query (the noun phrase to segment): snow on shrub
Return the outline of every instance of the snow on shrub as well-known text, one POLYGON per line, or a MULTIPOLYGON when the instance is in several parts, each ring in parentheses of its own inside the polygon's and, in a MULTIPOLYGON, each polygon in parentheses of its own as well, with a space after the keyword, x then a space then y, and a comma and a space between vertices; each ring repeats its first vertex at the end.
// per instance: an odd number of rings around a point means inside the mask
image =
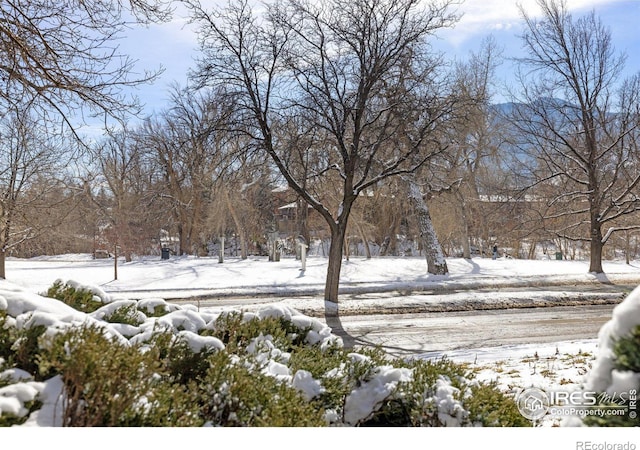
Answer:
POLYGON ((616 306, 613 310, 611 319, 601 327, 598 336, 598 351, 591 370, 587 375, 583 388, 585 392, 597 394, 598 403, 595 407, 591 405, 584 407, 587 411, 581 411, 580 416, 566 419, 562 425, 575 426, 586 425, 609 426, 640 426, 640 420, 637 416, 638 412, 629 403, 629 399, 637 396, 640 389, 640 286, 628 295, 624 301, 616 306), (602 415, 595 414, 597 408, 605 410, 622 408, 627 414, 621 415, 602 415))
POLYGON ((292 382, 292 386, 296 389, 301 392, 305 399, 308 401, 318 396, 326 391, 321 382, 313 378, 312 374, 306 370, 298 370, 293 377, 292 382))
MULTIPOLYGON (((391 360, 379 349, 348 350, 326 324, 283 305, 267 305, 255 312, 228 311, 217 313, 202 311, 192 305, 171 305, 160 299, 141 301, 110 298, 98 290, 75 282, 57 285, 53 292, 64 300, 57 300, 29 294, 0 281, 0 326, 6 327, 0 338, 0 356, 10 366, 0 373, 0 393, 6 397, 0 411, 0 424, 128 426, 260 425, 273 426, 315 425, 350 426, 461 426, 505 423, 499 417, 483 423, 484 410, 470 401, 471 386, 480 386, 461 375, 466 371, 450 362, 436 362, 391 360), (53 405, 62 400, 70 407, 63 417, 53 405), (93 308, 85 313, 74 310, 63 301, 93 308), (127 386, 128 391, 121 396, 117 382, 127 386), (17 347, 2 343, 21 342, 17 347)), ((514 402, 491 386, 484 387, 498 406, 514 402)))
POLYGON ((205 349, 220 350, 224 350, 224 344, 218 338, 210 336, 201 336, 191 331, 183 330, 178 333, 179 337, 185 340, 191 350, 195 353, 200 353, 205 349))
POLYGON ((603 392, 621 392, 629 388, 627 381, 630 377, 635 378, 635 389, 640 388, 637 384, 640 374, 633 375, 627 371, 621 371, 616 368, 617 358, 614 348, 617 341, 630 335, 640 323, 640 288, 636 288, 625 300, 613 309, 611 320, 604 324, 599 333, 598 353, 587 379, 585 389, 603 392))
POLYGON ((306 342, 311 345, 318 344, 321 348, 325 348, 331 345, 335 345, 342 346, 342 339, 338 336, 332 334, 332 329, 317 319, 306 316, 290 307, 279 305, 269 305, 257 312, 256 316, 262 319, 268 317, 283 318, 291 322, 297 327, 301 329, 309 329, 306 338, 306 342))
POLYGON ((206 327, 207 323, 197 311, 185 310, 177 310, 156 319, 158 324, 165 325, 175 332, 183 330, 191 331, 191 332, 196 333, 200 330, 206 327))
MULTIPOLYGON (((4 381, 11 382, 16 382, 28 380, 31 380, 32 378, 31 374, 21 369, 15 368, 5 370, 0 373, 0 383, 4 381)), ((4 359, 0 358, 0 369, 4 363, 4 359)))
POLYGON ((411 370, 404 368, 397 368, 390 366, 382 366, 376 368, 375 372, 372 378, 353 390, 346 398, 345 405, 344 422, 349 425, 356 425, 371 415, 383 401, 389 397, 396 389, 399 382, 407 382, 411 380, 411 370))
POLYGON ((142 299, 137 302, 137 306, 139 310, 143 312, 148 316, 159 316, 179 309, 178 305, 168 303, 166 300, 159 298, 151 298, 149 299, 142 299))
POLYGON ((451 385, 450 380, 446 377, 440 377, 436 382, 436 391, 434 395, 431 399, 438 412, 438 419, 446 426, 462 426, 465 422, 469 414, 465 409, 461 401, 459 400, 460 390, 451 385))
POLYGON ((110 318, 118 313, 119 310, 131 310, 131 319, 142 324, 147 318, 145 314, 137 310, 138 303, 134 300, 116 300, 101 307, 95 311, 89 314, 90 316, 100 320, 111 322, 110 318))
POLYGON ((97 286, 93 285, 86 285, 77 281, 73 280, 67 280, 66 282, 62 282, 62 280, 58 280, 58 282, 61 282, 74 289, 77 291, 84 291, 92 293, 94 296, 95 300, 99 301, 106 304, 114 301, 114 298, 108 294, 103 290, 97 286))
POLYGON ((0 416, 5 415, 12 415, 20 418, 24 417, 29 413, 29 409, 25 405, 26 403, 33 402, 44 387, 43 383, 30 381, 26 382, 20 382, 3 387, 0 387, 0 416))

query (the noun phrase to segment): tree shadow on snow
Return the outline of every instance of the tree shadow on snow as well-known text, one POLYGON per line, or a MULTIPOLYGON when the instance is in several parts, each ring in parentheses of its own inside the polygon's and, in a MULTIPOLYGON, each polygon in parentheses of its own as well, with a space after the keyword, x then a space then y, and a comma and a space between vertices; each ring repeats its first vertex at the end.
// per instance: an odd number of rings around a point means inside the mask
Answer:
POLYGON ((356 345, 362 347, 379 347, 391 356, 402 357, 414 356, 423 354, 428 350, 419 348, 413 349, 409 349, 397 346, 390 343, 384 343, 376 342, 368 338, 366 334, 359 336, 355 336, 347 331, 344 327, 340 318, 339 311, 339 304, 327 301, 325 301, 325 323, 332 329, 332 333, 342 338, 344 348, 349 349, 354 349, 356 345))
POLYGON ((345 330, 340 319, 339 312, 339 303, 330 302, 325 300, 325 323, 332 329, 332 333, 342 338, 344 347, 349 349, 353 348, 357 340, 345 330))

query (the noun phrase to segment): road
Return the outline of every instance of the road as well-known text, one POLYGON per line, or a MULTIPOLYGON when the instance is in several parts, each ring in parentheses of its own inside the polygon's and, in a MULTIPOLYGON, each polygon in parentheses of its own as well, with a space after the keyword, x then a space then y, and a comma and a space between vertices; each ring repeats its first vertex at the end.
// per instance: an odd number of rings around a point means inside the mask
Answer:
POLYGON ((453 291, 445 293, 419 294, 404 296, 399 293, 375 293, 343 297, 338 314, 330 312, 322 299, 312 296, 295 298, 271 297, 200 299, 198 306, 209 309, 224 309, 231 307, 247 310, 263 307, 265 303, 279 303, 291 306, 303 313, 321 320, 331 327, 334 333, 342 337, 346 347, 379 345, 392 356, 406 356, 424 353, 534 343, 548 343, 596 338, 602 325, 610 319, 612 310, 632 288, 632 286, 601 285, 588 287, 574 286, 464 291, 453 291))
POLYGON ((338 319, 330 317, 324 320, 341 336, 347 346, 379 345, 388 353, 394 356, 405 356, 429 352, 490 347, 513 344, 548 343, 569 340, 589 339, 596 338, 600 327, 611 318, 612 305, 581 306, 452 312, 345 316, 338 319))

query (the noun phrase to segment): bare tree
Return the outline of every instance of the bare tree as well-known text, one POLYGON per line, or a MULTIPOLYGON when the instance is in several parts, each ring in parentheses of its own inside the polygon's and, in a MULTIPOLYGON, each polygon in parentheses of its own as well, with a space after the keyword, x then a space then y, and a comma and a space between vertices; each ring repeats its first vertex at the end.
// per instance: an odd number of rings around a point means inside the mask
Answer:
MULTIPOLYGON (((325 293, 325 300, 337 302, 344 241, 351 209, 361 193, 388 178, 416 170, 431 157, 435 140, 429 139, 435 123, 428 104, 423 104, 416 117, 412 145, 393 147, 390 138, 400 133, 394 111, 407 110, 403 97, 391 93, 403 72, 410 70, 416 73, 428 71, 424 66, 437 63, 429 52, 427 40, 434 32, 455 22, 456 17, 448 12, 449 0, 429 2, 424 9, 419 0, 375 0, 311 2, 303 0, 288 0, 268 5, 263 17, 255 17, 246 0, 233 1, 227 9, 208 11, 196 0, 186 0, 194 22, 199 23, 202 57, 194 77, 203 84, 225 84, 233 93, 245 119, 244 128, 271 158, 291 188, 324 218, 330 230, 331 238, 325 293), (276 124, 302 115, 313 129, 323 130, 324 141, 314 147, 322 149, 322 167, 309 177, 340 186, 340 199, 337 205, 326 204, 314 196, 287 163, 287 154, 281 151, 276 124)), ((419 87, 421 80, 414 80, 411 87, 419 87)))
POLYGON ((14 105, 18 99, 43 113, 56 115, 73 130, 82 121, 84 111, 91 115, 100 114, 106 117, 119 117, 136 109, 136 100, 125 95, 122 88, 150 81, 155 77, 156 73, 146 73, 140 77, 132 76, 133 60, 118 51, 116 38, 132 23, 168 19, 169 10, 162 0, 138 0, 106 2, 99 0, 88 0, 68 2, 53 2, 46 0, 9 0, 3 2, 0 15, 0 99, 4 105, 14 105))
POLYGON ((151 197, 149 193, 150 186, 148 173, 143 160, 143 152, 133 134, 127 127, 116 132, 112 132, 100 142, 94 145, 92 156, 95 163, 97 174, 90 174, 85 183, 85 194, 97 211, 101 229, 98 235, 108 244, 114 255, 114 279, 117 279, 118 257, 122 254, 129 263, 134 255, 148 251, 153 238, 157 236, 159 228, 153 226, 158 224, 154 219, 151 197))
POLYGON ((538 188, 544 185, 555 193, 549 202, 546 218, 556 220, 563 217, 572 219, 562 228, 554 231, 560 236, 588 242, 590 246, 590 272, 602 273, 602 249, 613 232, 638 227, 621 224, 620 218, 640 210, 638 191, 640 174, 638 146, 640 101, 640 77, 636 76, 620 83, 620 73, 624 65, 624 56, 615 53, 610 32, 593 12, 576 19, 569 14, 564 0, 537 0, 544 16, 538 20, 521 10, 527 27, 522 39, 529 56, 521 59, 522 105, 516 109, 515 127, 522 139, 521 144, 528 152, 534 165, 529 175, 538 188))
MULTIPOLYGON (((140 21, 165 20, 170 12, 161 1, 132 0, 125 4, 120 1, 89 0, 66 2, 53 2, 46 0, 4 0, 0 9, 0 113, 4 122, 13 121, 12 129, 4 129, 9 135, 3 144, 7 156, 3 174, 5 178, 2 226, 3 241, 0 247, 0 276, 4 277, 4 254, 15 238, 13 227, 17 202, 34 178, 40 178, 39 186, 49 186, 47 180, 56 152, 60 152, 60 162, 64 163, 64 151, 51 149, 59 145, 60 129, 53 133, 53 125, 60 125, 78 137, 76 130, 88 116, 101 115, 105 118, 122 119, 126 113, 137 112, 137 101, 123 94, 123 88, 150 81, 157 75, 149 72, 138 78, 132 75, 133 61, 118 51, 116 39, 129 24, 140 21), (52 140, 43 142, 44 136, 33 136, 36 129, 52 140)), ((53 176, 51 182, 60 178, 53 176)))
MULTIPOLYGON (((246 259, 249 254, 250 241, 262 240, 267 226, 271 221, 263 216, 260 203, 265 190, 268 194, 271 190, 270 182, 271 167, 261 154, 246 147, 251 143, 243 136, 237 136, 232 140, 227 142, 226 159, 232 163, 222 165, 224 170, 217 179, 214 193, 214 197, 224 205, 223 209, 230 217, 235 229, 235 236, 239 241, 241 258, 246 259)), ((268 214, 272 214, 272 207, 267 207, 268 214)))
POLYGON ((59 215, 55 218, 45 211, 55 207, 55 202, 61 202, 59 198, 55 199, 50 196, 51 192, 61 188, 65 177, 69 175, 65 168, 74 156, 73 147, 63 136, 52 133, 43 122, 35 119, 26 107, 23 109, 12 109, 0 119, 0 278, 6 278, 5 259, 7 252, 12 248, 43 233, 60 223, 64 219, 64 215, 59 215), (40 221, 39 214, 48 214, 49 221, 40 221))
POLYGON ((197 93, 185 88, 174 87, 170 107, 157 118, 147 120, 139 134, 142 143, 155 163, 164 183, 158 186, 157 194, 163 201, 176 226, 179 239, 179 254, 192 254, 200 252, 203 243, 199 241, 216 180, 223 173, 226 166, 226 148, 223 130, 230 110, 227 105, 212 93, 203 92, 197 93))
POLYGON ((489 193, 495 194, 503 187, 492 183, 502 170, 498 155, 501 142, 499 130, 501 121, 496 120, 496 113, 491 101, 495 70, 500 61, 500 50, 493 38, 487 38, 483 41, 480 51, 471 53, 468 60, 457 64, 456 71, 456 88, 467 101, 463 113, 452 129, 452 145, 453 149, 444 165, 444 177, 453 188, 447 197, 449 201, 453 200, 457 205, 460 229, 460 242, 463 258, 471 258, 471 241, 483 241, 486 227, 487 211, 483 210, 482 198, 489 193))

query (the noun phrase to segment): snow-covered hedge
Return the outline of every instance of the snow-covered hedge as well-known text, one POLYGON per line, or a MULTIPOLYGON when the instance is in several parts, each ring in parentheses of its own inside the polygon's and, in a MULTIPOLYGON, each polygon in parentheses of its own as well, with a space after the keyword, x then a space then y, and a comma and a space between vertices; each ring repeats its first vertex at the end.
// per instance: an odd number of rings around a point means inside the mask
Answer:
POLYGON ((465 367, 446 360, 432 361, 391 359, 377 349, 348 350, 323 322, 277 304, 268 305, 253 313, 232 310, 214 313, 188 305, 173 305, 160 300, 142 301, 114 298, 96 288, 73 282, 59 282, 52 292, 60 294, 63 301, 30 293, 0 280, 0 425, 63 426, 356 426, 375 425, 398 426, 528 426, 528 422, 520 416, 513 400, 499 392, 494 386, 476 382, 465 367), (89 308, 83 313, 64 302, 89 308))
POLYGON ((612 310, 612 318, 601 327, 598 338, 598 352, 591 371, 587 375, 583 388, 582 406, 579 410, 580 414, 565 421, 564 425, 577 426, 585 425, 592 426, 640 426, 640 409, 637 403, 637 397, 640 390, 640 286, 628 295, 626 299, 612 310))

